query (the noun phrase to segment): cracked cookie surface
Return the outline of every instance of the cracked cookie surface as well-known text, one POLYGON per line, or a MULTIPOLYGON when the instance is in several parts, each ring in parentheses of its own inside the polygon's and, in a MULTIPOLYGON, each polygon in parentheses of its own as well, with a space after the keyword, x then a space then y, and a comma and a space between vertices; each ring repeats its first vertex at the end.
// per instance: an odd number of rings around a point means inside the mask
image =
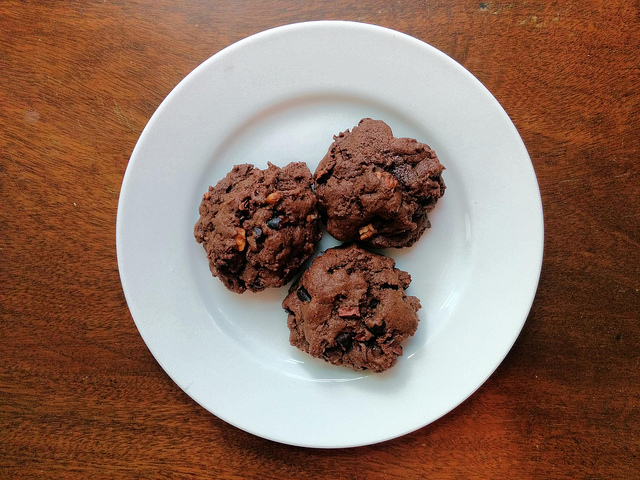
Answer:
POLYGON ((408 273, 396 268, 394 260, 385 256, 369 252, 356 245, 352 244, 329 249, 315 258, 312 264, 292 286, 282 305, 288 314, 288 325, 290 332, 290 343, 306 353, 336 365, 346 366, 358 370, 369 369, 375 372, 381 372, 393 367, 403 352, 401 343, 416 332, 419 320, 417 312, 420 308, 420 301, 415 297, 406 295, 404 290, 409 286, 411 279, 408 273))
POLYGON ((318 201, 318 207, 331 235, 340 241, 353 240, 374 248, 404 247, 412 245, 430 225, 427 213, 433 209, 446 188, 442 176, 444 168, 433 151, 429 146, 414 139, 394 137, 389 126, 382 121, 365 118, 351 131, 347 130, 334 137, 334 142, 316 170, 314 176, 314 186, 318 201))
POLYGON ((303 162, 294 162, 281 169, 270 163, 265 171, 248 164, 237 165, 221 180, 204 194, 199 209, 200 217, 194 227, 194 235, 198 243, 202 243, 207 254, 211 273, 220 279, 229 290, 239 293, 249 290, 260 291, 267 287, 279 287, 285 285, 297 272, 306 259, 310 257, 321 235, 318 217, 316 197, 311 187, 312 177, 308 167, 303 162))

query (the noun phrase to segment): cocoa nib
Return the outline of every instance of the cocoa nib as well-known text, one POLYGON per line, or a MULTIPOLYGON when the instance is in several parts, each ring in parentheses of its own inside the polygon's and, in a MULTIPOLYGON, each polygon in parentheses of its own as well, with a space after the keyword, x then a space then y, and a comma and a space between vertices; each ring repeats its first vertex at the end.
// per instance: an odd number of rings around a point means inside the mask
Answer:
POLYGON ((359 318, 360 316, 360 310, 358 306, 355 306, 351 307, 340 307, 338 310, 338 315, 341 317, 355 317, 359 318))

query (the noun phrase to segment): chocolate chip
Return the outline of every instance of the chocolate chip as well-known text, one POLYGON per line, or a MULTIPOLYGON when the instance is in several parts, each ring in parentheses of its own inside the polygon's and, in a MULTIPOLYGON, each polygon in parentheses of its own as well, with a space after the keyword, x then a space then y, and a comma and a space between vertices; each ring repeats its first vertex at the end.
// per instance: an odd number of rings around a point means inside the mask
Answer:
POLYGON ((331 347, 327 347, 322 355, 323 358, 331 362, 332 360, 330 359, 336 359, 342 357, 343 353, 343 352, 342 348, 338 345, 331 347))
POLYGON ((294 315, 295 317, 295 314, 292 310, 287 307, 284 307, 285 312, 289 315, 294 315))
POLYGON ((254 227, 253 230, 253 234, 256 240, 262 239, 260 238, 263 237, 263 230, 259 227, 254 227))
POLYGON ((349 351, 352 347, 353 337, 352 333, 346 332, 342 332, 336 337, 336 341, 340 346, 343 350, 345 352, 349 351))
POLYGON ((377 346, 376 337, 374 336, 373 335, 370 339, 365 342, 365 346, 368 348, 373 349, 377 348, 378 350, 381 348, 377 346))
POLYGON ((386 324, 383 319, 382 324, 378 325, 375 325, 369 328, 372 334, 378 337, 384 334, 386 330, 386 324))
POLYGON ((250 215, 250 214, 249 210, 237 210, 235 214, 236 218, 241 219, 245 219, 249 217, 250 215))
POLYGON ((303 302, 307 302, 311 301, 311 297, 307 290, 303 287, 299 287, 297 291, 297 295, 299 299, 303 302))
POLYGON ((393 168, 392 173, 395 178, 402 184, 406 186, 415 183, 418 177, 411 166, 407 164, 400 164, 393 168))
POLYGON ((282 217, 276 216, 267 221, 266 225, 270 228, 274 230, 278 230, 280 228, 281 218, 282 217))

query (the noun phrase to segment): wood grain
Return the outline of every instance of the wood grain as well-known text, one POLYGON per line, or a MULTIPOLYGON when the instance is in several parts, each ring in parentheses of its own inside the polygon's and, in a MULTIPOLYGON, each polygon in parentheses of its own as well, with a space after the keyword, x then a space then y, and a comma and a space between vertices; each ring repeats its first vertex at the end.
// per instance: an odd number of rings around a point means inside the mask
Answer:
POLYGON ((636 478, 640 469, 640 357, 638 348, 640 332, 640 3, 620 0, 548 2, 536 1, 295 1, 172 2, 168 0, 127 2, 9 1, 0 2, 0 478, 157 478, 300 479, 636 478), (235 429, 199 407, 167 377, 146 348, 130 316, 119 282, 115 248, 115 220, 120 185, 131 151, 147 120, 170 90, 192 69, 225 46, 256 32, 283 24, 316 19, 355 20, 394 28, 428 42, 459 61, 487 86, 512 118, 526 144, 538 176, 545 213, 545 255, 538 293, 524 330, 503 364, 475 395, 444 418, 410 435, 375 446, 342 450, 312 450, 276 444, 235 429))

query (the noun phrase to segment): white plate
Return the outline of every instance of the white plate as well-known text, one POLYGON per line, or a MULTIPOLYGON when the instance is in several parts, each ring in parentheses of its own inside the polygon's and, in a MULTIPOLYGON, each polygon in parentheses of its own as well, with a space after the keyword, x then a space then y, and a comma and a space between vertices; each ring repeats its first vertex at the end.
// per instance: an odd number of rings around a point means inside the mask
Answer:
MULTIPOLYGON (((117 253, 122 284, 132 316, 149 349, 166 372, 195 401, 225 421, 254 434, 283 443, 313 447, 343 447, 363 445, 391 439, 427 425, 453 409, 475 391, 500 364, 520 332, 535 295, 543 252, 543 219, 538 185, 528 154, 512 122, 492 95, 466 70, 444 54, 415 38, 381 27, 357 23, 327 21, 291 25, 256 34, 221 51, 194 70, 164 100, 143 131, 126 170, 119 201, 117 223, 117 253), (421 299, 419 332, 405 345, 405 353, 394 368, 383 374, 358 373, 313 359, 289 345, 285 314, 280 305, 287 288, 240 295, 229 292, 209 272, 204 250, 192 237, 201 195, 238 163, 252 163, 264 169, 268 161, 281 166, 293 161, 306 161, 313 172, 332 141, 333 135, 353 126, 364 116, 385 120, 396 136, 411 136, 432 146, 445 166, 446 193, 430 217, 433 227, 411 248, 386 252, 414 277, 408 293, 421 299)), ((338 243, 325 233, 321 250, 338 243)))

